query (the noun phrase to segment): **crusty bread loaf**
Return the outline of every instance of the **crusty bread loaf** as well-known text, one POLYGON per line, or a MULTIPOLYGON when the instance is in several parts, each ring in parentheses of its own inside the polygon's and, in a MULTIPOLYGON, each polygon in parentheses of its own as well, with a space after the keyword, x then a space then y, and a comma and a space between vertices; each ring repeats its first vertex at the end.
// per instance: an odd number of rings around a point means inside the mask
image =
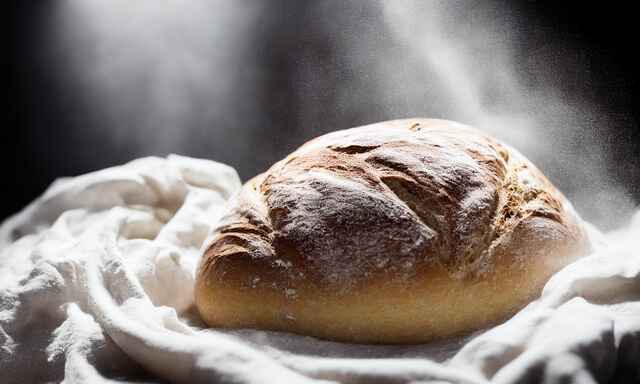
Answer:
POLYGON ((506 318, 537 296, 551 274, 588 250, 589 243, 581 222, 567 201, 529 161, 513 149, 471 127, 444 120, 408 119, 385 122, 331 133, 312 140, 246 184, 212 234, 198 268, 195 295, 196 303, 203 320, 212 327, 242 327, 285 331, 342 341, 376 343, 417 343, 478 329, 506 318))

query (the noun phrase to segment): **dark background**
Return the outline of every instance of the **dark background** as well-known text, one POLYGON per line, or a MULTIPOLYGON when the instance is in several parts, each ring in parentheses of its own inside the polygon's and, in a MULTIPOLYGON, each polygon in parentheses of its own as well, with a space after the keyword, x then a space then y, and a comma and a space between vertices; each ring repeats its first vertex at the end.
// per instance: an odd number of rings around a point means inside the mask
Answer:
MULTIPOLYGON (((56 1, 13 1, 8 16, 9 43, 6 123, 2 129, 3 181, 0 220, 15 212, 42 193, 47 186, 58 177, 76 175, 125 162, 146 155, 164 155, 174 152, 189 156, 209 158, 234 166, 244 180, 265 169, 308 139, 325 132, 392 118, 439 115, 411 97, 380 99, 380 91, 367 88, 381 79, 361 69, 392 57, 379 57, 375 50, 359 59, 361 67, 355 68, 344 59, 344 45, 335 42, 355 36, 365 44, 390 46, 395 55, 404 55, 403 46, 396 49, 380 22, 380 12, 376 4, 365 2, 330 2, 319 11, 317 2, 273 1, 252 24, 247 38, 253 47, 241 53, 249 68, 235 77, 229 104, 219 108, 204 97, 189 108, 190 116, 161 131, 137 112, 137 106, 144 103, 148 94, 143 92, 126 95, 135 107, 118 110, 96 103, 92 87, 85 87, 68 63, 74 57, 85 53, 82 31, 78 32, 79 42, 60 44, 56 39, 56 1), (358 88, 346 106, 342 88, 345 84, 358 88), (310 88, 300 77, 301 71, 315 81, 310 88)), ((636 207, 640 199, 640 135, 638 128, 640 105, 637 17, 632 4, 617 3, 615 7, 604 3, 535 1, 517 2, 491 2, 494 14, 507 17, 518 33, 517 56, 531 55, 550 44, 558 47, 557 57, 570 59, 547 64, 559 73, 554 85, 569 95, 577 83, 581 94, 607 112, 607 124, 594 128, 608 154, 603 161, 609 177, 621 186, 624 194, 636 207)), ((578 193, 581 185, 600 182, 598 178, 581 184, 571 179, 570 172, 556 170, 543 156, 526 153, 571 197, 578 193)), ((606 228, 617 227, 630 212, 628 206, 618 219, 603 219, 598 212, 586 217, 606 228)), ((588 210, 588 204, 579 199, 578 208, 588 210)), ((473 2, 461 2, 460 6, 475 6, 473 2)))

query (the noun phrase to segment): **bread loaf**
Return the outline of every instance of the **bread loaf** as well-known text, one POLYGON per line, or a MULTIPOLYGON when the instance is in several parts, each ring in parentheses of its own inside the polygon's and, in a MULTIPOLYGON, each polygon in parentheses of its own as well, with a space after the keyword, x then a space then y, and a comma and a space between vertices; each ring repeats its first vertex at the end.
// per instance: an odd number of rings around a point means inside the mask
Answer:
POLYGON ((505 319, 537 296, 550 275, 587 251, 590 245, 581 221, 562 194, 523 155, 478 130, 451 121, 423 119, 389 121, 335 132, 311 140, 263 173, 247 182, 207 242, 197 273, 195 299, 202 318, 209 326, 253 328, 285 331, 341 341, 371 343, 420 343, 478 329, 505 319))

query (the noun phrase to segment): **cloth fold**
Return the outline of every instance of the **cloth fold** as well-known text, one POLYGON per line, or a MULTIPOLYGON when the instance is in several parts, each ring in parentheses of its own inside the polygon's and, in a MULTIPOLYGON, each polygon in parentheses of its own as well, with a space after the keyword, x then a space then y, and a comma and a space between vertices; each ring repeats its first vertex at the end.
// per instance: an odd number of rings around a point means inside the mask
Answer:
POLYGON ((278 332, 206 329, 193 306, 194 275, 203 242, 222 213, 226 200, 240 189, 240 181, 234 169, 216 162, 171 155, 166 158, 145 158, 90 174, 57 180, 42 196, 0 226, 0 373, 10 383, 50 382, 81 383, 124 382, 339 383, 573 383, 640 382, 640 211, 628 228, 600 237, 596 251, 559 271, 546 285, 540 298, 501 325, 465 337, 422 345, 394 346, 344 344, 278 332))

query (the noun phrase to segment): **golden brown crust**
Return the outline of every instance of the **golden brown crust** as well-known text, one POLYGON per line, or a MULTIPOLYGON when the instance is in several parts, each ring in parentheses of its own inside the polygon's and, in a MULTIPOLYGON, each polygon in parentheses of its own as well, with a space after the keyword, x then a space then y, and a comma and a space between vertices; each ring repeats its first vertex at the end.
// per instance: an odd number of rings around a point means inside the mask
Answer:
POLYGON ((411 119, 386 122, 332 133, 310 141, 262 174, 247 183, 213 234, 197 272, 196 303, 205 322, 211 326, 246 327, 281 330, 346 341, 384 343, 422 342, 488 325, 514 312, 538 293, 548 276, 585 251, 589 243, 577 217, 564 197, 546 179, 538 169, 516 151, 470 127, 443 120, 411 119))

